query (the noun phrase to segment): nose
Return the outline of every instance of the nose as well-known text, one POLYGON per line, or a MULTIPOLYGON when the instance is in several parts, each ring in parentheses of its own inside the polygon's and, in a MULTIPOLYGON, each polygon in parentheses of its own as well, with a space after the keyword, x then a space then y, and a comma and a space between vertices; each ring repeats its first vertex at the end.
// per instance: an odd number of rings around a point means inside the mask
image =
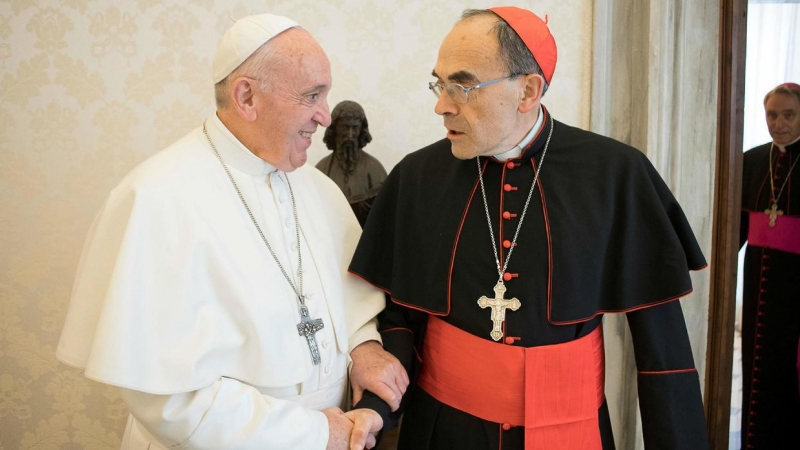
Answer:
POLYGON ((458 106, 450 97, 444 90, 438 98, 436 104, 434 108, 435 113, 439 115, 451 114, 452 115, 457 114, 458 110, 458 106))
POLYGON ((327 99, 326 97, 323 102, 321 102, 319 109, 315 115, 314 119, 317 123, 326 128, 330 126, 331 122, 331 117, 330 110, 327 99))

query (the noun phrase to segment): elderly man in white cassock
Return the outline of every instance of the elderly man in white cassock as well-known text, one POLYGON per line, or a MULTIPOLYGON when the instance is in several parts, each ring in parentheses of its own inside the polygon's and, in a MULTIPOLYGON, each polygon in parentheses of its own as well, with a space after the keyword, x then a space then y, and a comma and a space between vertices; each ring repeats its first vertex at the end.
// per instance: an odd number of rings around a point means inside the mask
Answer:
POLYGON ((382 349, 374 318, 384 307, 384 294, 346 272, 360 234, 359 224, 338 187, 314 167, 304 166, 313 133, 331 122, 327 96, 332 84, 329 59, 311 35, 288 18, 265 14, 241 19, 224 35, 212 63, 218 110, 186 136, 136 167, 111 193, 92 226, 83 253, 57 355, 65 363, 84 369, 88 378, 119 387, 131 413, 121 447, 127 449, 356 449, 373 447, 383 419, 371 409, 341 410, 348 406, 348 368, 356 401, 366 388, 396 407, 409 381, 400 363, 382 349))

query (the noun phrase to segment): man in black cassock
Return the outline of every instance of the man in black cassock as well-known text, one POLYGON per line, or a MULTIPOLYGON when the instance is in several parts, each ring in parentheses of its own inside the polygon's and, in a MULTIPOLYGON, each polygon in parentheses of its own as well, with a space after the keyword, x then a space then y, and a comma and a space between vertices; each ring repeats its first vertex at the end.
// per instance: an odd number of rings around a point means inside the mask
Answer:
MULTIPOLYGON (((692 291, 689 271, 703 268, 706 263, 682 210, 644 154, 622 143, 557 122, 540 102, 552 78, 556 62, 556 44, 544 21, 525 9, 503 7, 466 12, 441 44, 430 88, 439 99, 434 111, 443 117, 448 137, 405 157, 391 172, 377 198, 349 270, 387 292, 391 299, 379 320, 385 347, 403 361, 414 380, 403 400, 404 417, 399 440, 399 449, 512 449, 583 450, 615 448, 604 394, 604 367, 601 320, 604 313, 626 313, 633 338, 644 439, 647 449, 708 449, 701 394, 679 298, 692 291)), ((361 404, 376 402, 367 392, 361 404)))
POLYGON ((800 182, 795 182, 796 165, 800 157, 800 85, 786 82, 767 93, 764 101, 767 124, 773 141, 747 151, 744 156, 742 194, 741 246, 748 241, 745 257, 742 326, 743 399, 741 437, 742 449, 780 449, 798 447, 797 427, 800 423, 800 396, 798 388, 798 341, 800 337, 800 182))

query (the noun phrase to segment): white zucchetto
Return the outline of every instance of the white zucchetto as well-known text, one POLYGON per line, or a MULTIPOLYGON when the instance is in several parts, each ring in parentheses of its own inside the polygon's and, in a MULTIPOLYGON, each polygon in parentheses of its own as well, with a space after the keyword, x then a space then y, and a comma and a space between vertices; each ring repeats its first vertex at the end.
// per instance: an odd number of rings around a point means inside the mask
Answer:
POLYGON ((235 22, 233 26, 224 34, 215 54, 212 66, 213 80, 214 84, 220 82, 238 67, 259 48, 271 39, 290 28, 299 27, 297 23, 286 17, 269 14, 262 14, 245 17, 235 22))

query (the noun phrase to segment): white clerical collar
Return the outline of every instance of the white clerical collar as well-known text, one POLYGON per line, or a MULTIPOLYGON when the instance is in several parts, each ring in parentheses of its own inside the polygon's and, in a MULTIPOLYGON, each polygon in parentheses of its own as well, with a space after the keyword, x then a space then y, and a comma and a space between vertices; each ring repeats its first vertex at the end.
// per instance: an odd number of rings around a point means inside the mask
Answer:
POLYGON ((778 148, 781 153, 785 153, 786 151, 786 147, 787 147, 796 143, 800 140, 800 136, 798 136, 798 137, 789 143, 785 145, 783 145, 775 143, 774 145, 778 148))
POLYGON ((524 138, 515 147, 508 151, 494 156, 495 159, 502 161, 506 161, 510 159, 518 158, 526 147, 534 138, 538 133, 542 127, 544 120, 542 108, 540 104, 539 109, 539 114, 537 120, 532 128, 524 138))
POLYGON ((240 142, 221 121, 214 112, 205 122, 210 137, 226 164, 252 176, 264 176, 277 170, 276 168, 255 155, 240 142))

